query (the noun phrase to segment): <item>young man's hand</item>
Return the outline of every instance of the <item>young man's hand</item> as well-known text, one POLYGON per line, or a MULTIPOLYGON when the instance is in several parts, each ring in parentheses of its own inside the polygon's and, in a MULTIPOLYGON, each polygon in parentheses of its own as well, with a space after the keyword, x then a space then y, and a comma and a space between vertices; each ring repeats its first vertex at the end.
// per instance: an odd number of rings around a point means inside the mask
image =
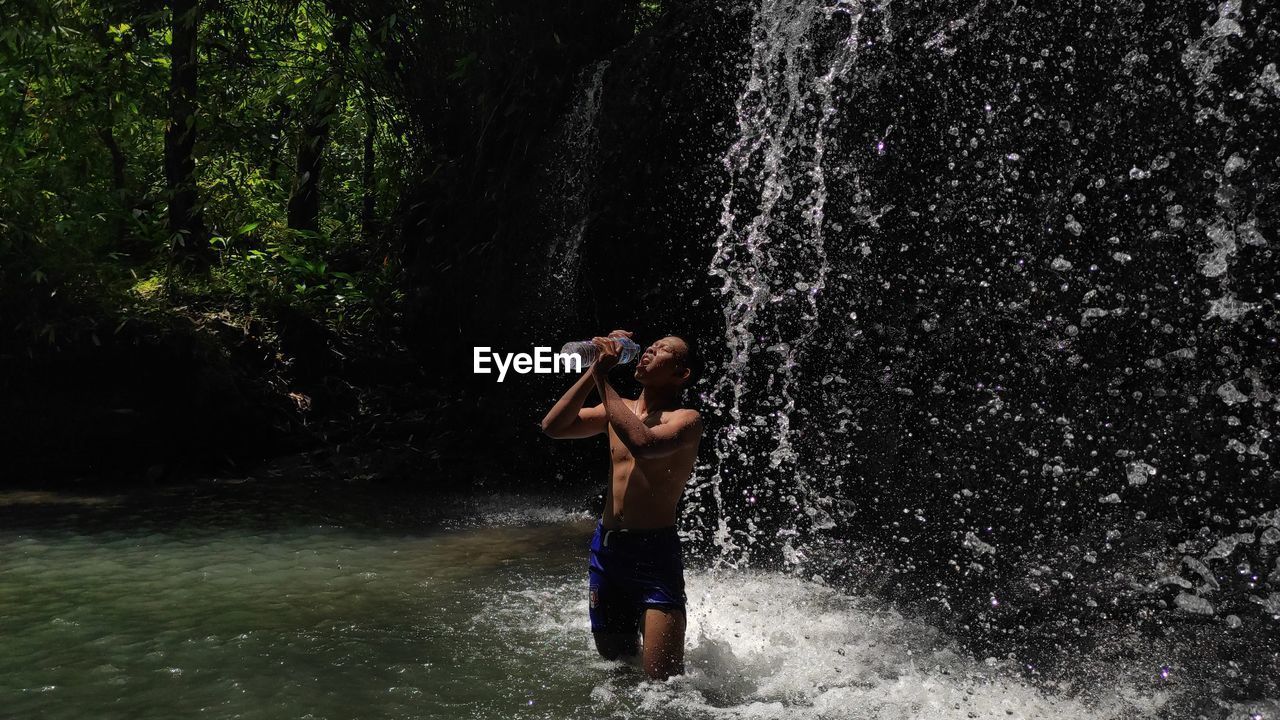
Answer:
POLYGON ((594 337, 591 342, 600 350, 598 356, 592 367, 592 371, 606 374, 611 369, 619 363, 621 346, 613 339, 623 337, 629 339, 633 338, 634 332, 618 329, 611 332, 608 337, 594 337))
POLYGON ((609 370, 618 364, 620 357, 620 344, 614 339, 615 335, 608 337, 593 337, 592 342, 599 352, 591 370, 598 375, 607 374, 609 370))

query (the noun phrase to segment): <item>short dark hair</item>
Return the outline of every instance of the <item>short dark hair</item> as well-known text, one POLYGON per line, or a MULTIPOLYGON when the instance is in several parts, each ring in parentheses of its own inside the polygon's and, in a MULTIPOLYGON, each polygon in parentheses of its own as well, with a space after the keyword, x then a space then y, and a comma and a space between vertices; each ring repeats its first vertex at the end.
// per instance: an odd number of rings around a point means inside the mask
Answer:
POLYGON ((690 372, 690 374, 681 387, 690 387, 697 379, 700 366, 700 360, 693 343, 683 337, 676 335, 670 335, 681 340, 685 344, 686 351, 680 361, 681 366, 687 368, 690 372))

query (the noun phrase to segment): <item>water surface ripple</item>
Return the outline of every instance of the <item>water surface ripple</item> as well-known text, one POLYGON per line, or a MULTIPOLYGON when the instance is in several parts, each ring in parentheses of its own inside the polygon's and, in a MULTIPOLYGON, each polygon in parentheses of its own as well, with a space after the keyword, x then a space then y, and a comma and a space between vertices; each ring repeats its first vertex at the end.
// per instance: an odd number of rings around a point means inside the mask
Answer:
POLYGON ((784 575, 691 566, 688 675, 663 683, 646 682, 637 667, 600 660, 591 645, 587 619, 585 552, 592 521, 585 512, 510 497, 458 503, 417 529, 372 529, 349 518, 318 524, 307 510, 247 506, 238 523, 201 514, 196 496, 182 520, 166 519, 138 510, 86 520, 76 513, 0 531, 0 705, 8 718, 355 718, 647 718, 1106 718, 1159 713, 1160 695, 1114 688, 1085 702, 1024 685, 1010 666, 973 661, 928 625, 901 617, 877 603, 784 575))

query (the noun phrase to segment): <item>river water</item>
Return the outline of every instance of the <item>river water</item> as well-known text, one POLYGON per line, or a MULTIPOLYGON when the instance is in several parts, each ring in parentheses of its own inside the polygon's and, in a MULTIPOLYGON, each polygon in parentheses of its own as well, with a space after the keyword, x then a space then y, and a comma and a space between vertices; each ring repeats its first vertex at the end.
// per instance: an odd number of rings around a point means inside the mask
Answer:
POLYGON ((1158 715, 1164 699, 1159 687, 1109 687, 1084 693, 1026 684, 1008 661, 974 660, 929 624, 904 617, 875 601, 783 574, 710 568, 704 558, 689 557, 688 675, 665 682, 649 682, 635 665, 606 662, 594 654, 587 621, 586 548, 594 520, 583 508, 590 493, 560 497, 489 496, 481 500, 347 491, 324 492, 210 483, 153 494, 115 498, 9 494, 0 496, 0 637, 0 716, 20 718, 516 718, 1085 718, 1158 715))

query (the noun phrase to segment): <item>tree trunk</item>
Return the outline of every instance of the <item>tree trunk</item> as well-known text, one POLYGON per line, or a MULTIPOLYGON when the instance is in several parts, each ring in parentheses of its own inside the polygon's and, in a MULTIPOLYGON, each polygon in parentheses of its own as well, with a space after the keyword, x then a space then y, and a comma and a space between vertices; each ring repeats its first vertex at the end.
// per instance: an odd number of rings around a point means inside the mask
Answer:
POLYGON ((197 55, 197 34, 200 18, 199 0, 173 0, 172 5, 172 26, 170 96, 170 119, 165 135, 165 168, 167 188, 169 193, 169 227, 175 253, 200 262, 209 260, 202 212, 196 188, 193 153, 196 139, 197 55))
POLYGON ((119 207, 119 212, 115 213, 111 221, 112 235, 117 247, 122 246, 126 233, 126 227, 124 216, 131 208, 127 186, 126 169, 126 159, 114 135, 113 124, 110 123, 111 115, 111 109, 107 108, 108 123, 99 127, 98 132, 100 138, 110 153, 112 174, 112 195, 119 207))
POLYGON ((362 236, 367 243, 372 243, 377 231, 375 216, 376 204, 375 171, 375 149, 374 145, 377 128, 377 116, 371 91, 366 100, 366 129, 364 139, 364 148, 362 172, 362 203, 361 220, 362 236))
POLYGON ((294 230, 318 232, 320 205, 320 183, 325 148, 327 144, 331 125, 339 112, 343 86, 342 62, 347 51, 352 30, 351 18, 340 18, 334 29, 332 38, 333 60, 328 74, 320 84, 303 119, 303 127, 298 140, 294 180, 287 208, 288 227, 294 230))
POLYGON ((283 105, 277 114, 275 126, 276 132, 272 135, 273 141, 270 154, 270 158, 267 165, 267 178, 271 183, 275 183, 281 171, 287 167, 287 162, 280 157, 282 149, 288 145, 286 140, 290 123, 290 115, 291 111, 288 105, 283 105))

